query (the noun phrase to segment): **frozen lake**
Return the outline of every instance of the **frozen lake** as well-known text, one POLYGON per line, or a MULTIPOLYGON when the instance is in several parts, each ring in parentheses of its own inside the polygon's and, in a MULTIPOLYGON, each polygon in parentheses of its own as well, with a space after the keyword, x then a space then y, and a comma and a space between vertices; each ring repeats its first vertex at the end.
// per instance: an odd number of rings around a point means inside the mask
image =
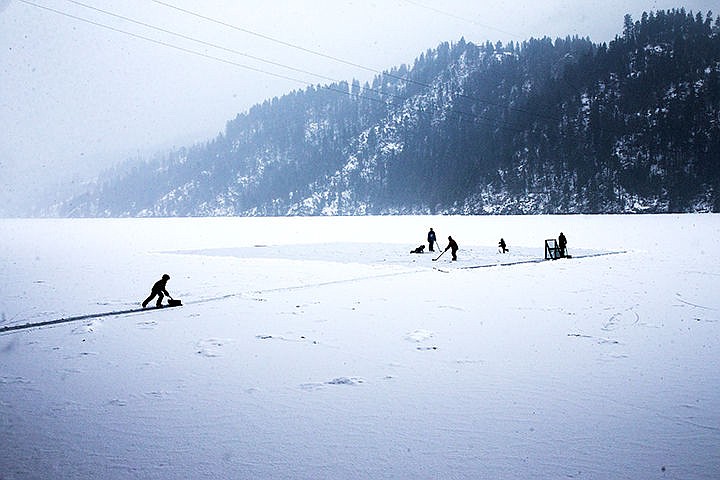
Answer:
POLYGON ((379 478, 460 478, 717 479, 720 469, 720 214, 648 216, 401 217, 0 220, 0 446, 0 479, 70 478, 87 479, 283 478, 302 479, 379 478), (169 273, 168 292, 184 301, 184 307, 96 317, 91 315, 136 309, 162 274, 169 273), (460 244, 457 263, 442 255, 408 253, 424 241, 428 229, 433 226, 443 247, 449 234, 460 244), (573 258, 542 262, 544 240, 562 232, 566 233, 573 258), (32 324, 87 315, 92 317, 40 328, 32 324), (511 250, 503 256, 496 251, 501 236, 511 250))

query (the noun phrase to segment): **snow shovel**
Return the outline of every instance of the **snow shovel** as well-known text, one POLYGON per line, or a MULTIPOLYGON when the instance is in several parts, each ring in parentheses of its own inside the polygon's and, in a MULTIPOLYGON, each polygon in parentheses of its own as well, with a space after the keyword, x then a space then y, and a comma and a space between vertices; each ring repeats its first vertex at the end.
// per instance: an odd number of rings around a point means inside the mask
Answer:
POLYGON ((448 250, 444 250, 438 257, 432 259, 432 261, 436 261, 448 250))

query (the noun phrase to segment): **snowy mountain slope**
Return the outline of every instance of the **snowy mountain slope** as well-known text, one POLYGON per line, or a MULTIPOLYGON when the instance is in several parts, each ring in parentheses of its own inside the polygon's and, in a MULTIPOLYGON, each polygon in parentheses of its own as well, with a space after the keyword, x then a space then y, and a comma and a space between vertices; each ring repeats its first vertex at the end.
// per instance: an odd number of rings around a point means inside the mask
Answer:
POLYGON ((264 102, 228 122, 226 131, 214 140, 169 154, 162 162, 100 184, 92 192, 55 207, 55 214, 76 216, 297 215, 419 213, 513 213, 670 212, 718 210, 720 139, 720 21, 674 9, 647 14, 634 23, 627 18, 623 33, 607 46, 579 38, 533 39, 520 43, 475 45, 464 41, 441 45, 421 55, 411 67, 401 66, 376 77, 372 84, 342 83, 313 87, 264 102))

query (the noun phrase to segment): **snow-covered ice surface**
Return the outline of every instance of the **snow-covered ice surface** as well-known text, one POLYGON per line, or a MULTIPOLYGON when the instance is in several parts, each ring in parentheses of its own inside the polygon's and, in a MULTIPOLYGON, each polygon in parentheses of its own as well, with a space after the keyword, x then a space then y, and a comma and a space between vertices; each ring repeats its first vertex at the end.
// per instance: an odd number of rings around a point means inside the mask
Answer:
POLYGON ((136 308, 163 272, 172 275, 167 287, 184 307, 93 318, 0 333, 0 479, 85 479, 289 478, 296 479, 395 478, 459 478, 714 479, 720 477, 720 215, 641 216, 405 217, 145 219, 83 220, 0 220, 0 327, 136 308), (443 246, 450 234, 460 243, 459 261, 408 252, 423 243, 428 227, 434 227, 443 246), (543 256, 543 240, 565 232, 573 259, 533 262, 543 256), (510 254, 496 253, 500 236, 508 242, 510 254))

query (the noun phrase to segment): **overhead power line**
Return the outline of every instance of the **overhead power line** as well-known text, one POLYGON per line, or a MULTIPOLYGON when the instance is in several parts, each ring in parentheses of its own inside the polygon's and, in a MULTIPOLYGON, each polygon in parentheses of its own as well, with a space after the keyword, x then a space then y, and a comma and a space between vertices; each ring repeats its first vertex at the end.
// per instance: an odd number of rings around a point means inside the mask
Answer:
POLYGON ((309 82, 285 75, 272 72, 218 57, 166 42, 118 28, 65 12, 49 7, 37 4, 28 0, 17 0, 22 3, 67 17, 76 20, 138 39, 180 51, 212 60, 264 74, 278 78, 308 85, 313 85, 309 82))
MULTIPOLYGON (((260 33, 254 31, 246 28, 237 26, 224 21, 173 5, 162 0, 149 0, 155 3, 184 13, 207 21, 233 29, 278 44, 304 52, 380 75, 385 76, 411 84, 425 88, 432 88, 429 84, 406 77, 400 76, 386 71, 382 71, 334 56, 330 55, 260 33)), ((560 121, 557 118, 515 107, 512 107, 488 100, 464 94, 458 94, 458 97, 464 98, 489 105, 502 108, 532 116, 549 120, 560 121)), ((417 5, 423 5, 413 2, 417 5)))
POLYGON ((448 17, 463 21, 486 29, 491 30, 511 36, 515 38, 522 38, 520 35, 497 28, 490 25, 484 24, 475 20, 464 17, 432 6, 426 5, 420 2, 412 0, 402 0, 407 3, 448 17))
POLYGON ((256 56, 220 45, 198 39, 179 33, 137 20, 105 10, 74 0, 65 0, 70 3, 92 10, 132 23, 164 33, 220 50, 242 56, 253 60, 305 74, 328 81, 339 83, 339 80, 323 75, 297 68, 256 56))
POLYGON ((189 10, 171 4, 160 0, 149 0, 155 3, 207 21, 233 29, 286 47, 291 48, 307 53, 337 62, 373 73, 380 74, 379 70, 365 66, 327 54, 307 48, 260 33, 241 27, 189 10))
MULTIPOLYGON (((310 86, 315 86, 312 82, 254 67, 156 39, 108 25, 53 8, 38 4, 29 0, 17 0, 28 5, 95 26, 151 43, 180 51, 189 54, 285 80, 310 86)), ((117 18, 181 38, 228 52, 240 55, 277 66, 339 83, 340 81, 322 75, 264 59, 195 38, 120 15, 85 4, 76 0, 67 0, 68 2, 117 18)), ((518 128, 501 120, 485 118, 475 113, 452 108, 446 113, 474 118, 480 123, 503 129, 507 129, 519 132, 518 128)), ((327 85, 317 85, 317 87, 338 93, 355 96, 373 102, 384 103, 382 99, 355 94, 346 90, 327 85)), ((376 89, 365 88, 363 92, 376 94, 381 97, 394 98, 404 101, 408 98, 376 89)), ((395 75, 395 78, 422 86, 426 88, 433 88, 429 84, 409 80, 395 75)), ((466 95, 458 94, 456 98, 465 98, 488 104, 492 103, 466 95)), ((510 110, 520 110, 515 108, 509 107, 510 110)))

